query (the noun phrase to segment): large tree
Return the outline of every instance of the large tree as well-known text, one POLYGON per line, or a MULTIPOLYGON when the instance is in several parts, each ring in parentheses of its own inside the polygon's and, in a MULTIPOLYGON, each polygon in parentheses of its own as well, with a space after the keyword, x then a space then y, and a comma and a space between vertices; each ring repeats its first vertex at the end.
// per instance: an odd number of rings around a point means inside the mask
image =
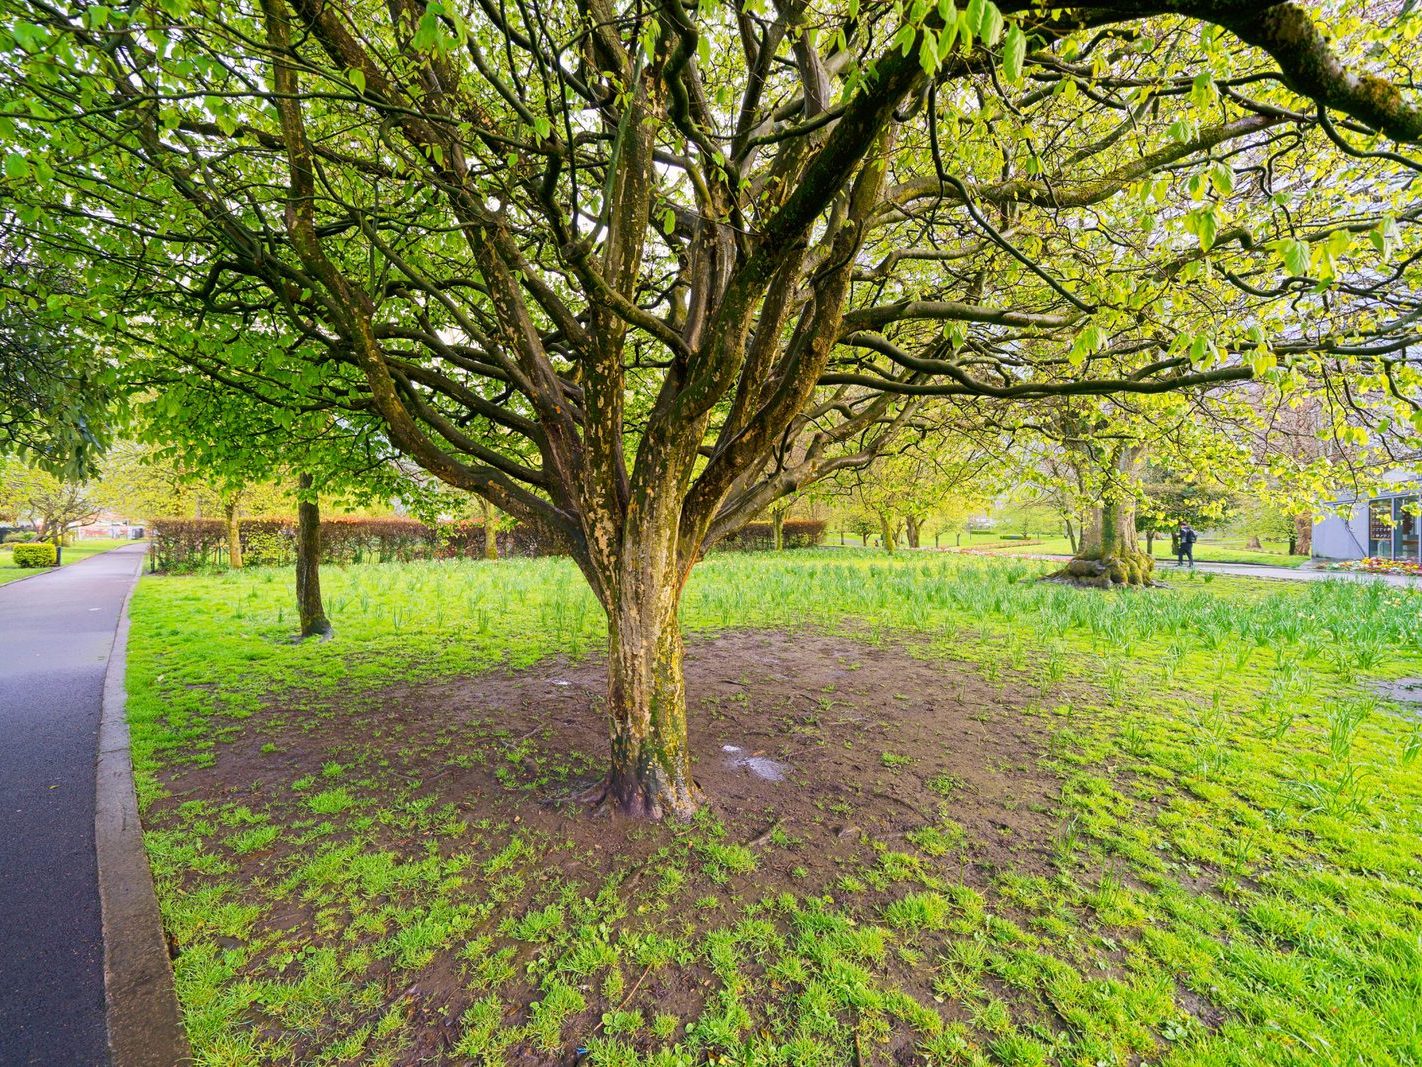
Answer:
POLYGON ((440 0, 174 0, 124 7, 3 0, 0 117, 14 207, 7 240, 83 279, 56 302, 131 363, 167 362, 306 420, 321 412, 348 433, 379 437, 436 476, 557 537, 608 612, 611 763, 604 794, 626 812, 689 814, 699 802, 687 742, 677 609, 684 584, 705 547, 796 488, 884 452, 927 395, 1004 399, 1169 391, 1267 375, 1311 381, 1344 373, 1359 392, 1405 394, 1417 380, 1402 355, 1414 332, 1412 159, 1389 144, 1422 141, 1422 108, 1385 79, 1406 75, 1416 20, 1383 29, 1354 14, 1321 25, 1299 4, 1205 0, 1106 0, 1081 7, 834 0, 447 2, 440 0))

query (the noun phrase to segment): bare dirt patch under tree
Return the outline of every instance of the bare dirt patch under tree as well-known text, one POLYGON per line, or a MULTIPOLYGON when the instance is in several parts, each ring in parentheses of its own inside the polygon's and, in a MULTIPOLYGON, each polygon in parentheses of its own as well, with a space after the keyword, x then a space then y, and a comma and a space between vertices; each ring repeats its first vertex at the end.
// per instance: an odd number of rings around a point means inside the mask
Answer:
MULTIPOLYGON (((1027 875, 1047 872, 1058 823, 1051 812, 1060 784, 1038 765, 1047 740, 1039 719, 1023 713, 1031 697, 951 662, 918 658, 900 649, 808 633, 740 631, 692 642, 686 660, 696 779, 713 804, 721 846, 693 845, 685 884, 664 895, 663 865, 697 830, 673 823, 648 824, 590 811, 575 799, 598 780, 605 766, 604 663, 551 660, 535 668, 387 688, 335 700, 278 702, 228 732, 209 767, 177 767, 162 775, 168 795, 149 810, 149 826, 161 828, 186 804, 200 800, 212 810, 253 810, 282 830, 253 849, 237 850, 230 876, 240 897, 255 899, 282 883, 243 946, 280 952, 287 932, 362 928, 358 916, 303 890, 294 874, 316 849, 359 837, 362 849, 410 858, 471 856, 487 873, 514 835, 546 847, 537 872, 482 922, 470 924, 412 975, 376 953, 361 980, 384 987, 371 1018, 403 998, 423 1024, 408 1056, 456 1057, 461 1016, 476 998, 462 948, 488 934, 487 954, 512 944, 520 964, 528 954, 507 922, 534 913, 564 885, 575 898, 614 884, 631 918, 621 932, 705 930, 745 905, 777 895, 860 887, 844 903, 870 921, 895 895, 872 874, 885 855, 924 853, 937 871, 957 884, 984 888, 1005 868, 1027 875), (419 834, 365 802, 442 812, 441 825, 475 827, 475 831, 419 834)), ((562 1060, 527 1043, 504 1052, 507 1062, 569 1062, 606 1011, 672 1012, 681 1020, 696 1018, 714 985, 702 964, 630 975, 611 998, 587 987, 586 1006, 562 1031, 569 1043, 562 1060)), ((515 981, 502 989, 506 1026, 541 997, 533 983, 515 981)), ((895 962, 897 985, 924 1003, 933 995, 912 969, 895 962)), ((889 1043, 895 1057, 911 1057, 914 1041, 907 1032, 889 1043)), ((320 1047, 320 1023, 293 1049, 299 1056, 320 1047)), ((269 951, 246 954, 254 973, 270 966, 269 951)), ((364 939, 377 945, 388 924, 374 921, 364 939)), ((278 1032, 280 1019, 257 1019, 252 1024, 278 1032)))

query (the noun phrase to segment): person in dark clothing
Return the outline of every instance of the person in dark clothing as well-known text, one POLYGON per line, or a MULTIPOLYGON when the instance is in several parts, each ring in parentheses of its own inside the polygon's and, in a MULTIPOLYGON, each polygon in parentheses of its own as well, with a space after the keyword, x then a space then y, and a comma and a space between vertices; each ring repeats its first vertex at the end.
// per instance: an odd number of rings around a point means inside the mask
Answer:
POLYGON ((1194 565, 1193 552, 1193 546, 1197 539, 1197 534, 1188 522, 1181 522, 1176 535, 1177 543, 1177 566, 1183 566, 1188 558, 1190 567, 1192 570, 1194 565))

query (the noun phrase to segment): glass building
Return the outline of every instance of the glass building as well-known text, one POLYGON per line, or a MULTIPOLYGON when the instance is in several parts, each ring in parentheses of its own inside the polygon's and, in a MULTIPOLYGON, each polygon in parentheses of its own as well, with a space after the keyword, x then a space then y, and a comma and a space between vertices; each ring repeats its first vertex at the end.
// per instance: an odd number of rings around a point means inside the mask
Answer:
POLYGON ((1315 558, 1329 560, 1359 559, 1365 557, 1422 562, 1422 494, 1419 490, 1418 475, 1415 471, 1392 471, 1384 478, 1387 488, 1368 496, 1341 495, 1324 503, 1314 517, 1313 554, 1315 558))

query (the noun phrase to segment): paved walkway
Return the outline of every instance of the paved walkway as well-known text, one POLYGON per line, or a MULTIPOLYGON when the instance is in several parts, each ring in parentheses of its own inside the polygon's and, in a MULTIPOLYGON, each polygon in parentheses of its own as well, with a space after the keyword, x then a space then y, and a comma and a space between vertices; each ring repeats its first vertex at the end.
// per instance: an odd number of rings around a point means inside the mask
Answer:
MULTIPOLYGON (((1304 581, 1339 580, 1346 581, 1377 582, 1403 588, 1422 588, 1422 579, 1407 575, 1372 574, 1364 572, 1313 569, 1305 567, 1292 568, 1267 565, 1212 563, 1197 562, 1194 568, 1198 571, 1227 575, 1271 580, 1304 581)), ((1168 579, 1177 569, 1175 563, 1157 561, 1156 573, 1159 578, 1168 579)))
POLYGON ((88 1067, 107 1063, 103 948, 94 841, 97 738, 105 671, 122 605, 142 566, 145 545, 132 545, 0 588, 0 827, 0 1064, 88 1067))
MULTIPOLYGON (((1199 572, 1268 580, 1301 581, 1335 580, 1365 582, 1378 582, 1402 588, 1422 588, 1422 578, 1406 575, 1375 574, 1364 572, 1314 569, 1307 567, 1294 568, 1268 565, 1207 562, 1196 562, 1194 569, 1199 572)), ((1182 577, 1189 571, 1185 568, 1178 568, 1174 560, 1156 559, 1155 577, 1167 582, 1174 576, 1182 577)), ((992 553, 997 558, 1026 558, 1065 563, 1070 557, 1063 555, 1037 555, 992 553)))

